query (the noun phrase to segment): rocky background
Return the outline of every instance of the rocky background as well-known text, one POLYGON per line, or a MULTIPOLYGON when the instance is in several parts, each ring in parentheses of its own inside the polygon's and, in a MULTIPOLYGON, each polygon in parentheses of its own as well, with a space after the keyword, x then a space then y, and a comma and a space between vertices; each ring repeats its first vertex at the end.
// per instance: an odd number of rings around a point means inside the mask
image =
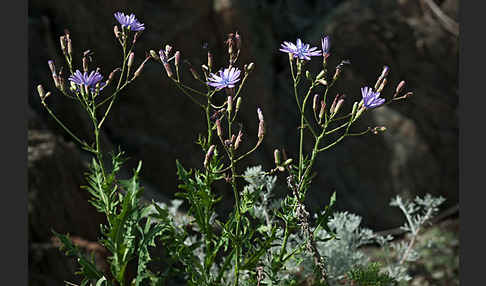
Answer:
MULTIPOLYGON (((89 158, 71 141, 42 108, 35 87, 41 82, 46 90, 55 91, 47 64, 51 58, 59 65, 63 62, 58 42, 65 28, 70 31, 78 66, 83 50, 93 50, 96 64, 105 76, 120 64, 121 52, 113 35, 114 11, 133 13, 147 26, 136 45, 136 65, 142 61, 147 51, 170 44, 197 67, 206 61, 206 45, 214 54, 216 67, 222 67, 226 58, 224 43, 226 33, 238 31, 244 40, 239 64, 255 62, 256 68, 243 92, 244 99, 240 116, 246 135, 244 149, 256 141, 257 125, 256 108, 261 107, 265 116, 267 131, 264 145, 242 164, 247 165, 262 164, 266 170, 273 167, 273 148, 285 148, 289 156, 297 158, 297 136, 298 115, 290 88, 287 56, 278 51, 281 41, 294 41, 299 37, 315 46, 320 46, 319 38, 324 34, 331 35, 330 71, 344 58, 352 62, 345 68, 340 82, 330 96, 338 92, 347 94, 347 108, 360 97, 360 86, 373 85, 384 64, 391 67, 388 87, 383 96, 391 96, 396 85, 402 79, 407 82, 406 89, 414 92, 414 96, 405 102, 384 107, 368 114, 354 130, 358 131, 370 126, 387 125, 387 131, 380 135, 348 138, 331 152, 322 154, 314 167, 317 174, 310 192, 309 205, 314 211, 325 204, 332 192, 336 190, 338 208, 348 210, 364 217, 363 223, 376 231, 401 225, 403 218, 397 210, 388 206, 390 199, 398 194, 410 197, 429 193, 447 198, 445 209, 458 203, 458 6, 459 0, 380 0, 312 1, 286 0, 112 1, 75 1, 29 0, 29 84, 28 166, 29 188, 29 285, 61 285, 64 280, 74 281, 75 262, 64 257, 51 241, 51 230, 73 235, 88 249, 97 238, 100 224, 103 220, 87 202, 87 194, 78 187, 85 183, 82 174, 89 158)), ((179 159, 186 167, 201 167, 204 156, 194 142, 198 132, 204 132, 205 125, 199 110, 167 80, 161 65, 149 61, 141 77, 126 89, 115 105, 105 125, 104 147, 107 151, 119 146, 131 157, 126 166, 127 171, 133 170, 139 159, 143 161, 143 177, 147 198, 167 202, 177 190, 175 160, 179 159)), ((90 138, 90 124, 81 110, 70 101, 54 92, 47 102, 80 138, 90 138)), ((221 205, 220 213, 226 212, 231 205, 231 197, 221 205)), ((227 187, 223 185, 216 191, 225 192, 227 187)))

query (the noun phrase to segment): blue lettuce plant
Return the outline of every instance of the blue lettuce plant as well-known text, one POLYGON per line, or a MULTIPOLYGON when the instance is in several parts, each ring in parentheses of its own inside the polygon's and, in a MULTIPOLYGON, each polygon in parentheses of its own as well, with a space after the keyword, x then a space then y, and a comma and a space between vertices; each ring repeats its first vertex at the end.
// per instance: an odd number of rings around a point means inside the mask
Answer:
POLYGON ((238 65, 242 38, 237 32, 228 34, 226 41, 228 61, 224 67, 215 67, 212 53, 208 51, 207 60, 199 72, 189 63, 188 71, 199 85, 191 86, 183 82, 182 54, 169 45, 150 52, 134 72, 135 55, 133 49, 137 39, 146 27, 132 14, 118 12, 113 15, 120 25, 114 25, 114 34, 121 47, 123 64, 113 70, 105 81, 100 68, 89 70, 91 51, 83 54, 81 68, 73 67, 71 38, 68 33, 60 37, 61 48, 68 67, 68 84, 53 62, 48 62, 56 88, 67 98, 80 105, 87 113, 93 124, 93 138, 84 140, 77 137, 50 109, 47 100, 51 93, 38 86, 41 102, 53 119, 85 150, 93 155, 85 189, 91 194, 91 204, 106 217, 106 224, 101 225, 100 243, 109 253, 109 272, 99 270, 94 260, 78 249, 67 235, 55 233, 66 253, 78 259, 83 285, 344 285, 388 285, 396 283, 406 276, 405 261, 411 261, 416 255, 413 251, 414 239, 423 224, 435 214, 442 199, 418 198, 413 205, 404 203, 398 198, 392 203, 404 211, 408 222, 407 229, 413 235, 409 245, 393 247, 390 237, 379 237, 370 230, 359 228, 360 217, 346 213, 334 213, 335 193, 321 211, 311 216, 304 202, 312 182, 312 169, 318 154, 329 151, 348 136, 358 136, 386 131, 382 125, 355 132, 352 125, 367 111, 411 97, 411 91, 402 95, 405 81, 398 84, 392 97, 388 99, 381 95, 387 83, 388 67, 384 67, 373 88, 366 86, 361 89, 361 98, 354 102, 351 110, 343 112, 344 94, 337 94, 331 102, 328 94, 349 62, 343 61, 330 73, 326 62, 331 53, 329 36, 321 37, 321 50, 297 39, 296 43, 284 42, 279 50, 288 55, 293 94, 299 114, 298 152, 294 157, 274 149, 275 168, 264 170, 259 166, 249 167, 241 174, 241 161, 260 147, 267 133, 263 111, 258 107, 256 111, 257 135, 246 135, 238 119, 244 97, 242 92, 255 67, 254 63, 238 65), (129 180, 118 179, 124 160, 124 152, 111 154, 111 164, 106 164, 106 154, 100 147, 100 131, 114 103, 125 87, 139 77, 149 58, 159 63, 174 86, 200 108, 207 128, 197 139, 204 160, 200 166, 186 167, 176 160, 180 191, 170 205, 158 202, 146 203, 142 200, 143 189, 140 183, 141 161, 129 180), (402 258, 385 265, 370 262, 358 247, 378 242, 384 247, 395 248, 402 258), (223 218, 214 210, 221 199, 214 191, 214 184, 223 181, 232 192, 234 202, 233 211, 223 218), (288 191, 284 197, 275 197, 276 173, 285 173, 288 191), (322 68, 315 74, 306 69, 306 64, 313 59, 322 59, 322 68), (304 149, 304 140, 311 140, 313 148, 309 151, 304 149), (178 210, 184 202, 189 207, 187 214, 178 210), (242 140, 249 140, 251 148, 243 150, 242 140), (427 208, 425 214, 417 215, 419 205, 427 208), (135 265, 135 271, 128 271, 128 264, 135 265), (326 144, 324 138, 334 139, 326 144))

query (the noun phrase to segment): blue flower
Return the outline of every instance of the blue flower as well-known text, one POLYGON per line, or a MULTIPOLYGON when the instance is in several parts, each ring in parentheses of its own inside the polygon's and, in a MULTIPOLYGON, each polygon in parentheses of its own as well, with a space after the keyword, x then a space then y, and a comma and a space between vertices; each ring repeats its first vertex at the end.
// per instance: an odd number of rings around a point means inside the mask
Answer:
POLYGON ((364 106, 367 108, 373 108, 377 107, 381 105, 385 102, 385 98, 379 98, 380 94, 380 92, 373 92, 373 90, 369 87, 362 87, 361 90, 364 106))
POLYGON ((321 39, 322 52, 324 57, 328 57, 329 55, 330 43, 329 36, 326 36, 321 39))
POLYGON ((124 13, 118 12, 114 14, 114 16, 119 23, 120 23, 122 27, 127 27, 132 31, 141 31, 145 29, 144 24, 141 23, 136 19, 134 14, 126 15, 124 13))
POLYGON ((316 47, 312 47, 311 49, 309 44, 303 44, 301 40, 297 39, 296 45, 290 42, 284 42, 279 50, 286 53, 292 54, 294 58, 297 58, 306 60, 310 60, 311 55, 312 56, 319 56, 321 55, 321 51, 316 49, 318 48, 316 47))
POLYGON ((78 70, 76 70, 76 72, 72 75, 69 78, 70 81, 78 85, 84 85, 91 89, 91 91, 94 91, 98 82, 100 82, 100 90, 102 90, 106 85, 106 83, 101 81, 104 77, 99 73, 97 71, 93 71, 89 74, 86 72, 82 73, 78 70))
POLYGON ((212 73, 211 73, 209 78, 207 84, 217 89, 221 89, 226 87, 229 88, 233 88, 238 81, 240 80, 239 78, 240 74, 240 70, 234 67, 230 68, 227 68, 219 71, 219 75, 212 73))

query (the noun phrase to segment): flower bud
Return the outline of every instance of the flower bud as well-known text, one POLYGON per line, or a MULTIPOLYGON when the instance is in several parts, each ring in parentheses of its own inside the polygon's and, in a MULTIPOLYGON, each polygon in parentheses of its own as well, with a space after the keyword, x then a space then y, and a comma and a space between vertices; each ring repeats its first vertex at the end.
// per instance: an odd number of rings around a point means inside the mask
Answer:
POLYGON ((241 97, 238 97, 236 104, 236 111, 234 112, 238 113, 239 110, 241 105, 242 99, 241 97))
POLYGON ((404 98, 408 98, 412 96, 413 94, 413 92, 407 92, 404 96, 404 98))
POLYGON ((276 166, 280 166, 281 162, 280 151, 277 149, 275 149, 274 152, 274 161, 276 166))
POLYGON ((116 73, 117 72, 121 70, 120 68, 115 68, 109 75, 107 81, 106 80, 106 85, 107 85, 111 82, 112 82, 116 73))
POLYGON ((160 58, 154 50, 150 50, 149 52, 151 57, 155 60, 157 61, 161 59, 160 58))
POLYGON ((87 57, 83 57, 82 59, 83 69, 84 72, 88 72, 89 68, 88 70, 88 61, 87 57))
POLYGON ((386 78, 382 78, 384 79, 382 80, 380 85, 378 89, 375 91, 380 92, 381 92, 386 84, 387 83, 387 79, 386 78))
POLYGON ((137 31, 134 36, 132 43, 133 44, 135 44, 138 38, 142 32, 144 30, 139 30, 141 31, 137 31))
POLYGON ((339 111, 341 107, 344 102, 344 94, 338 101, 335 107, 335 108, 334 112, 337 113, 339 112, 337 111, 339 111))
POLYGON ((207 168, 211 159, 212 159, 214 153, 215 145, 211 145, 206 154, 204 162, 204 167, 207 168))
POLYGON ((42 85, 39 84, 37 87, 37 90, 39 95, 42 101, 45 97, 45 92, 42 85))
POLYGON ((127 67, 130 68, 131 68, 132 64, 133 66, 134 58, 134 52, 131 52, 128 59, 127 67))
POLYGON ((289 165, 294 161, 292 160, 294 159, 290 158, 286 160, 282 165, 285 167, 289 165))
POLYGON ((201 67, 204 73, 208 73, 209 71, 208 65, 207 67, 204 63, 202 66, 201 64, 201 67))
POLYGON ((235 150, 238 149, 238 148, 242 141, 242 138, 243 134, 241 130, 240 130, 235 140, 234 147, 235 150))
POLYGON ((217 134, 220 138, 222 135, 222 131, 221 124, 219 119, 217 119, 215 123, 216 125, 217 130, 217 134))
POLYGON ((48 63, 48 65, 51 71, 52 75, 56 75, 56 71, 55 67, 54 62, 53 60, 49 60, 48 63))
POLYGON ((119 29, 117 25, 115 25, 113 29, 115 37, 118 39, 119 39, 120 33, 119 29))
POLYGON ((60 41, 61 49, 64 55, 65 53, 66 55, 66 40, 65 36, 60 36, 60 41))
POLYGON ((259 124, 258 135, 259 141, 262 141, 265 133, 264 122, 265 121, 260 121, 259 124))
POLYGON ((209 70, 211 70, 213 65, 213 57, 211 52, 209 51, 208 50, 207 57, 207 66, 209 70))
POLYGON ((232 109, 233 101, 233 99, 231 95, 227 97, 227 112, 230 113, 231 113, 232 109))
POLYGON ((312 77, 309 71, 307 69, 305 75, 307 79, 312 81, 312 77))
POLYGON ((138 68, 135 72, 133 76, 132 80, 138 77, 141 73, 143 69, 145 64, 150 58, 148 55, 146 58, 138 68))
POLYGON ((335 73, 333 77, 333 81, 337 80, 341 72, 341 68, 336 68, 336 69, 335 73))
POLYGON ((165 55, 168 57, 169 56, 171 51, 172 51, 172 46, 171 46, 167 44, 165 47, 165 55))
POLYGON ((389 67, 385 65, 383 68, 382 73, 380 76, 380 78, 383 78, 387 76, 389 72, 389 67))
POLYGON ((257 112, 259 121, 264 121, 263 113, 262 112, 260 108, 257 108, 257 112))
POLYGON ((255 64, 252 62, 246 66, 245 71, 248 73, 252 72, 254 69, 255 64))
POLYGON ((44 97, 43 99, 47 99, 46 98, 51 95, 51 92, 47 92, 44 97))
POLYGON ((358 104, 358 102, 354 102, 351 114, 353 115, 351 117, 353 121, 356 117, 357 110, 358 104))
POLYGON ((319 80, 324 77, 325 73, 324 69, 323 71, 322 69, 321 72, 317 75, 316 80, 319 80))
POLYGON ((179 67, 180 66, 180 62, 181 58, 180 60, 181 55, 180 51, 176 51, 175 56, 175 63, 176 67, 179 67))
POLYGON ((239 32, 235 32, 234 38, 235 36, 236 49, 239 50, 240 50, 241 46, 241 38, 239 34, 237 33, 239 32))
POLYGON ((319 119, 322 120, 322 118, 323 118, 326 106, 326 102, 325 104, 324 100, 321 100, 321 106, 319 114, 319 119))
POLYGON ((189 69, 192 75, 195 80, 199 80, 200 77, 199 76, 195 69, 191 66, 189 69))
POLYGON ((318 99, 319 95, 317 94, 315 94, 313 100, 313 109, 315 113, 317 113, 317 109, 318 99))
POLYGON ((377 126, 373 128, 372 128, 371 132, 376 135, 377 134, 380 132, 382 132, 386 131, 386 127, 384 126, 377 126))
POLYGON ((405 84, 405 81, 402 80, 397 86, 396 89, 396 93, 400 93, 400 92, 403 88, 405 84))

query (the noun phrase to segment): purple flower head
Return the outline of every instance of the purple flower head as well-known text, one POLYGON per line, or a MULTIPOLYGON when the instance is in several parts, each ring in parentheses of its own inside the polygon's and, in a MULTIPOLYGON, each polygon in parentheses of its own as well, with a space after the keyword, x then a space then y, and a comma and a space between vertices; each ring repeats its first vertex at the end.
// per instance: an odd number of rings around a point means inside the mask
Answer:
POLYGON ((218 89, 222 89, 226 87, 229 88, 233 88, 238 81, 239 81, 240 71, 238 68, 233 67, 231 68, 227 68, 219 71, 219 75, 212 73, 210 75, 209 80, 207 84, 218 89))
POLYGON ((100 83, 100 90, 102 90, 106 85, 106 83, 100 81, 104 78, 103 77, 99 72, 95 71, 93 71, 89 74, 86 72, 82 73, 78 70, 76 70, 76 72, 72 75, 69 78, 70 81, 78 85, 84 85, 91 89, 93 91, 95 90, 97 83, 101 82, 100 83))
POLYGON ((301 40, 297 39, 296 45, 290 42, 284 42, 279 50, 286 53, 292 54, 294 58, 297 58, 306 60, 310 60, 312 55, 313 56, 319 56, 321 55, 321 51, 316 49, 318 48, 316 47, 312 47, 311 49, 309 44, 303 44, 301 40))
POLYGON ((114 16, 118 22, 119 22, 122 27, 127 27, 132 31, 141 31, 145 29, 144 24, 141 23, 136 19, 134 14, 126 15, 122 12, 118 12, 114 14, 114 16))
POLYGON ((329 55, 330 43, 329 36, 326 36, 322 38, 321 41, 323 56, 325 57, 329 55))
POLYGON ((381 105, 385 102, 385 98, 379 98, 380 94, 380 92, 374 92, 371 88, 366 86, 366 87, 361 88, 362 97, 363 97, 364 106, 367 108, 373 108, 377 107, 381 105))

